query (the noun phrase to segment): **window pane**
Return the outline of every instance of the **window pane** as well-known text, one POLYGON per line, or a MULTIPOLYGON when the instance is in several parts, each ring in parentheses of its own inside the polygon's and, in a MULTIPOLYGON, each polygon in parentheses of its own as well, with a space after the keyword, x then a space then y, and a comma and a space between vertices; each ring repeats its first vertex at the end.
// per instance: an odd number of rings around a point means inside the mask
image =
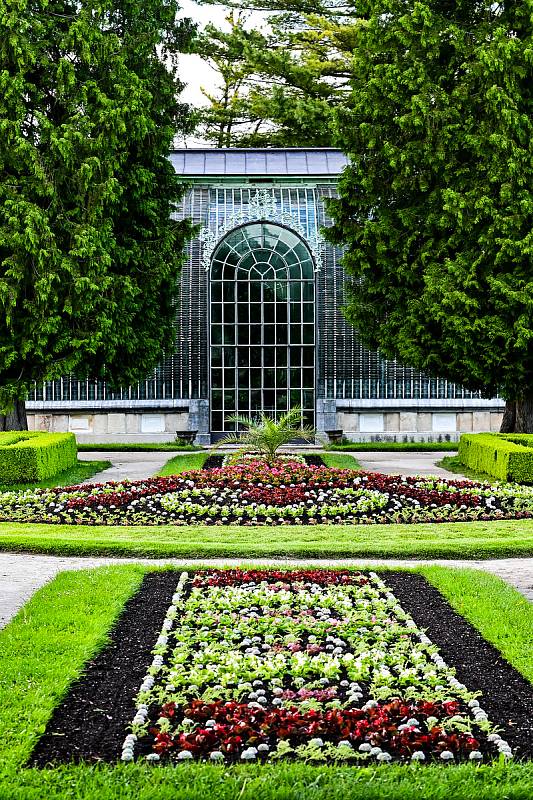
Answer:
POLYGON ((223 297, 224 301, 229 302, 235 302, 235 284, 228 282, 224 282, 223 287, 223 297))
POLYGON ((232 347, 227 347, 223 349, 224 365, 227 367, 235 367, 235 351, 232 347))
POLYGON ((211 363, 212 367, 218 367, 222 366, 222 348, 218 347, 213 347, 211 353, 211 363))
POLYGON ((276 348, 276 363, 278 367, 283 367, 287 366, 288 360, 288 355, 287 348, 283 347, 284 348, 276 348))
POLYGON ((234 303, 224 303, 224 323, 235 323, 235 308, 236 308, 234 303))
POLYGON ((303 325, 303 342, 306 344, 312 344, 314 341, 314 325, 303 325))
POLYGON ((270 367, 274 366, 275 362, 275 352, 274 348, 265 348, 263 352, 263 363, 265 367, 270 367))
POLYGON ((212 283, 211 286, 211 302, 220 302, 222 299, 222 284, 212 283))
POLYGON ((265 303, 262 308, 263 312, 263 321, 266 323, 274 323, 275 319, 275 307, 273 303, 265 303))
POLYGON ((235 344, 235 330, 234 326, 230 325, 224 325, 224 344, 235 344))
POLYGON ((284 369, 278 369, 276 372, 276 383, 279 388, 285 388, 287 385, 287 371, 284 369))
POLYGON ((229 388, 235 386, 235 369, 224 369, 224 385, 229 388))
POLYGON ((215 431, 223 431, 223 417, 222 413, 213 412, 212 417, 212 429, 215 431))
POLYGON ((211 306, 211 321, 214 323, 218 323, 222 322, 222 305, 214 302, 211 306))
POLYGON ((235 396, 234 391, 229 390, 225 390, 223 394, 224 406, 225 410, 233 410, 235 403, 235 396))

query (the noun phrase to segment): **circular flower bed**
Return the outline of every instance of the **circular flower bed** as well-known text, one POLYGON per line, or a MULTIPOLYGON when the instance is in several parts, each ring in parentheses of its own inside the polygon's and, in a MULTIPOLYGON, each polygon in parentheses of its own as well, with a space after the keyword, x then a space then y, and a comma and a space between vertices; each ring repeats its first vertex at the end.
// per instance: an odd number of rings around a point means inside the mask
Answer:
POLYGON ((281 462, 273 468, 255 459, 236 465, 141 481, 0 493, 0 520, 27 522, 124 525, 193 524, 271 525, 276 524, 290 525, 440 522, 530 518, 533 514, 533 488, 519 485, 497 485, 431 478, 393 476, 306 465, 298 462, 281 462))

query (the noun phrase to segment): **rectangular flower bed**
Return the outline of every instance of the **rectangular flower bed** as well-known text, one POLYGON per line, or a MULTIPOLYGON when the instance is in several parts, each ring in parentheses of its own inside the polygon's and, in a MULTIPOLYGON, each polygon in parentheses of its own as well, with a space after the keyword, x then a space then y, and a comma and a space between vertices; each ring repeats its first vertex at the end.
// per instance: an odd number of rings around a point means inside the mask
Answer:
POLYGON ((454 763, 512 757, 511 749, 496 731, 475 693, 457 679, 435 646, 400 605, 396 597, 376 574, 329 570, 276 571, 212 570, 181 576, 153 651, 153 657, 136 699, 136 712, 122 747, 122 760, 128 762, 140 757, 153 762, 205 760, 226 763, 292 759, 350 763, 425 762, 454 763))
POLYGON ((0 493, 0 521, 35 522, 98 525, 159 525, 292 525, 444 522, 528 518, 533 516, 533 487, 514 485, 495 485, 433 478, 393 476, 285 462, 273 468, 257 461, 141 481, 0 493))

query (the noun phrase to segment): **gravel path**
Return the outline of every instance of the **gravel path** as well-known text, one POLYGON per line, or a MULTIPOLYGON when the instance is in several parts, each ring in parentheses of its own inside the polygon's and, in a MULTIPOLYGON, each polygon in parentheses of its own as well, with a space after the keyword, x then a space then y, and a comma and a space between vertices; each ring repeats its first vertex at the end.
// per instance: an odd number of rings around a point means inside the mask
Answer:
MULTIPOLYGON (((114 564, 139 563, 153 565, 169 564, 178 567, 193 566, 195 562, 190 559, 152 559, 59 557, 42 555, 0 553, 0 627, 6 624, 37 590, 63 570, 74 570, 114 564)), ((263 558, 247 559, 216 558, 197 561, 207 566, 244 565, 274 565, 295 566, 308 565, 331 566, 411 566, 432 564, 486 570, 504 579, 533 602, 533 558, 515 558, 491 560, 431 560, 367 559, 274 559, 263 558)))

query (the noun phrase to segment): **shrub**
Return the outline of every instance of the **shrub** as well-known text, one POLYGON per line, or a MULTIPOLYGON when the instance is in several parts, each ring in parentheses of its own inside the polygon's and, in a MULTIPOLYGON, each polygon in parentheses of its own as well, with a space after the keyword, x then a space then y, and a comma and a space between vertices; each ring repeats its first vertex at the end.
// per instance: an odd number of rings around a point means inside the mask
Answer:
POLYGON ((77 462, 77 446, 74 434, 70 433, 47 433, 36 431, 21 431, 0 433, 0 484, 9 484, 38 481, 51 477, 67 469, 77 462))
POLYGON ((529 447, 517 442, 522 440, 516 435, 505 436, 487 433, 462 435, 459 444, 459 457, 462 463, 475 470, 484 472, 498 479, 523 483, 533 483, 533 436, 529 436, 529 447))

